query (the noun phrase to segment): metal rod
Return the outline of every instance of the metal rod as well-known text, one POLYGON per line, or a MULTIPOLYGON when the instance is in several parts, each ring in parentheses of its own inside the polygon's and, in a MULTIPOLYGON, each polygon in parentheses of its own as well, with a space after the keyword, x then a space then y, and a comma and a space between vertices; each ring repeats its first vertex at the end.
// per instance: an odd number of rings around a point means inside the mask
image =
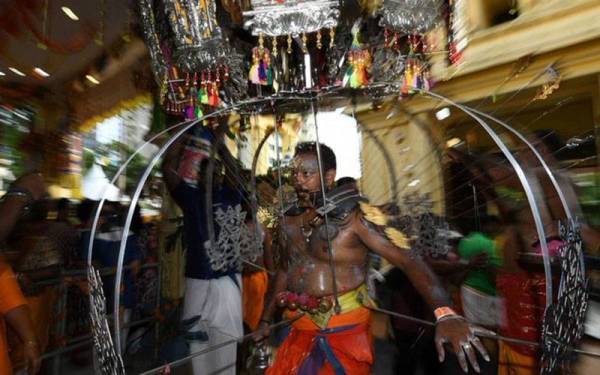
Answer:
MULTIPOLYGON (((166 368, 175 367, 179 366, 188 362, 196 357, 221 348, 232 344, 236 344, 241 341, 244 341, 250 338, 254 338, 254 333, 249 333, 239 338, 235 338, 212 346, 196 352, 182 358, 169 363, 147 371, 142 373, 141 375, 148 375, 155 374, 159 373, 166 368)), ((302 313, 297 316, 293 318, 289 319, 270 325, 268 329, 273 329, 293 322, 299 319, 305 315, 302 313)))
POLYGON ((119 168, 110 181, 110 185, 106 185, 102 191, 101 198, 96 209, 90 233, 90 238, 88 246, 87 263, 89 268, 92 264, 93 245, 98 223, 102 209, 107 197, 108 186, 112 185, 118 179, 135 157, 139 154, 142 149, 163 135, 171 131, 188 123, 189 121, 181 122, 166 129, 156 134, 134 151, 130 156, 119 168))
MULTIPOLYGON (((55 285, 60 284, 64 282, 64 277, 82 277, 86 276, 87 271, 83 270, 65 270, 61 272, 61 277, 48 279, 37 281, 31 284, 38 287, 44 286, 55 285)), ((106 276, 111 275, 116 273, 116 267, 106 267, 99 270, 101 276, 106 276)), ((140 265, 140 269, 154 268, 158 268, 159 264, 157 263, 148 263, 141 266, 140 265)), ((24 275, 25 274, 37 271, 35 270, 31 270, 29 271, 23 271, 24 275)), ((124 270, 132 269, 132 266, 124 266, 124 270)))
POLYGON ((280 206, 280 213, 282 220, 284 217, 284 204, 283 183, 281 169, 281 162, 282 164, 281 157, 279 147, 279 139, 280 137, 279 130, 277 127, 277 118, 276 120, 275 133, 276 147, 277 167, 278 189, 278 194, 280 206))
MULTIPOLYGON (((341 314, 341 307, 339 303, 335 268, 333 258, 334 254, 329 233, 329 221, 327 212, 323 214, 325 224, 328 249, 328 261, 330 270, 332 274, 332 284, 334 300, 334 307, 336 314, 341 314)), ((315 105, 316 99, 312 99, 311 102, 311 108, 313 116, 315 131, 316 135, 318 167, 323 205, 325 207, 327 203, 325 185, 324 174, 320 146, 318 126, 317 115, 317 110, 315 105)))
MULTIPOLYGON (((514 338, 493 333, 487 333, 480 331, 473 332, 476 336, 488 338, 520 345, 525 345, 538 347, 542 345, 538 342, 527 340, 514 338)), ((417 318, 403 314, 380 308, 374 307, 367 307, 371 310, 402 319, 411 321, 433 327, 437 326, 435 322, 417 318)), ((570 350, 577 353, 590 356, 599 357, 600 359, 600 353, 592 352, 574 348, 567 348, 570 350)))

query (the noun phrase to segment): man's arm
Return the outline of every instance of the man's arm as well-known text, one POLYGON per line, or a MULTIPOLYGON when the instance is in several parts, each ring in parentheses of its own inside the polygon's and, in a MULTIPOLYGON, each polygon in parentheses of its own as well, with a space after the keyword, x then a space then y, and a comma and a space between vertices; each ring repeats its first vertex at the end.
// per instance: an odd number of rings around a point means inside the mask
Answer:
POLYGON ((22 305, 12 309, 8 312, 5 315, 6 322, 17 332, 17 334, 23 343, 23 351, 26 363, 26 367, 29 374, 37 374, 41 364, 39 348, 36 336, 35 335, 32 322, 30 316, 28 305, 22 305))
POLYGON ((444 361, 445 355, 444 344, 449 344, 457 356, 460 365, 464 372, 468 372, 467 357, 476 372, 480 371, 473 345, 488 362, 489 357, 480 340, 474 334, 476 329, 470 326, 465 320, 450 309, 451 301, 447 293, 435 275, 422 259, 409 249, 400 249, 394 245, 374 227, 363 218, 361 213, 357 213, 355 217, 354 229, 357 236, 363 244, 392 263, 403 271, 417 290, 433 310, 437 320, 436 325, 436 335, 435 340, 440 362, 444 361))
POLYGON ((181 154, 184 148, 185 141, 183 140, 187 137, 185 135, 180 137, 169 147, 164 156, 162 164, 162 170, 163 178, 168 189, 172 193, 179 184, 181 180, 181 178, 177 172, 179 165, 181 154))
MULTIPOLYGON (((276 296, 287 289, 287 282, 288 262, 289 258, 287 244, 285 237, 285 233, 282 228, 276 226, 275 231, 278 231, 274 237, 275 241, 269 248, 272 254, 278 252, 278 259, 273 260, 275 271, 275 275, 269 280, 267 292, 265 298, 265 305, 255 340, 258 341, 269 335, 270 331, 268 328, 272 323, 277 306, 276 296)), ((265 265, 269 262, 265 259, 265 265)))
POLYGON ((385 236, 380 233, 373 227, 359 214, 356 219, 355 232, 363 243, 367 247, 383 257, 395 266, 399 268, 403 271, 431 308, 433 310, 439 307, 447 306, 451 306, 451 300, 436 275, 432 272, 430 267, 421 258, 408 249, 401 249, 393 245, 385 236))

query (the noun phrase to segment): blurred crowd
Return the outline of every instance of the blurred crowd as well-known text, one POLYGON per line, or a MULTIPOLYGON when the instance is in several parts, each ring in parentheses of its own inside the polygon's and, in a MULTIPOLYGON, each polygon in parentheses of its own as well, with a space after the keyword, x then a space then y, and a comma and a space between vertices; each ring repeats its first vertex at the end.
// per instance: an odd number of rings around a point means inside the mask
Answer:
MULTIPOLYGON (((56 359, 53 353, 90 337, 88 287, 86 275, 90 231, 98 202, 89 200, 77 201, 67 199, 51 200, 46 196, 44 180, 40 174, 32 173, 19 178, 9 189, 0 206, 2 220, 0 224, 3 245, 0 262, 1 271, 2 315, 5 329, 0 338, 1 374, 9 374, 12 365, 18 372, 25 369, 30 373, 50 373, 56 359)), ((126 242, 124 262, 125 268, 121 290, 119 314, 125 328, 122 337, 124 347, 136 347, 129 338, 128 323, 153 316, 157 300, 157 268, 157 246, 154 221, 144 221, 137 208, 126 242)), ((103 274, 103 286, 109 313, 112 309, 114 293, 114 275, 117 263, 126 206, 116 202, 107 202, 99 219, 91 262, 103 274)), ((62 357, 82 365, 91 365, 90 347, 81 346, 62 357)))

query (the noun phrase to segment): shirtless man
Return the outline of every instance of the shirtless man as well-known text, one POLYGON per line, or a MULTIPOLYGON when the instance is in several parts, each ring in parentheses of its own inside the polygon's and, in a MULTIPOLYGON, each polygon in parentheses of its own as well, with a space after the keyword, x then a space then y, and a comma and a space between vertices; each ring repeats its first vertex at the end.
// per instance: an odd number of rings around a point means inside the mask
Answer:
POLYGON ((285 307, 287 317, 301 317, 294 321, 291 332, 278 351, 277 358, 266 374, 368 374, 373 360, 369 331, 370 303, 365 284, 367 272, 368 251, 372 250, 403 270, 436 315, 436 343, 440 362, 445 358, 444 344, 450 345, 464 371, 468 371, 467 358, 475 371, 479 372, 475 348, 489 361, 488 356, 479 339, 474 334, 476 330, 450 308, 451 301, 437 278, 420 258, 408 249, 395 246, 388 238, 383 227, 373 224, 359 206, 364 200, 350 184, 335 188, 336 162, 334 153, 325 145, 320 146, 327 199, 335 202, 335 208, 327 213, 329 227, 325 226, 316 142, 299 143, 295 152, 293 176, 298 200, 286 210, 279 226, 277 243, 279 254, 275 279, 270 285, 267 302, 256 337, 258 339, 267 336, 276 306, 285 307), (339 305, 335 306, 333 274, 329 264, 328 241, 331 245, 339 305))

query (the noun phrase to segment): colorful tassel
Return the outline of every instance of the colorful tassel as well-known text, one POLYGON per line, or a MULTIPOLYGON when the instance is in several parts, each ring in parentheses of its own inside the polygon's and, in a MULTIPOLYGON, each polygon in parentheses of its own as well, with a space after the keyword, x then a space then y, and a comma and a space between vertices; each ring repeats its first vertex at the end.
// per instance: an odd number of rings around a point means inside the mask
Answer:
POLYGON ((352 28, 353 40, 351 48, 348 54, 349 56, 349 66, 342 82, 343 86, 349 86, 353 88, 359 88, 369 84, 368 72, 371 67, 371 55, 368 49, 364 49, 362 45, 359 41, 358 34, 359 27, 356 25, 352 28))
POLYGON ((269 49, 262 47, 254 47, 252 51, 252 64, 249 71, 249 79, 253 84, 260 85, 269 85, 269 86, 273 84, 273 68, 271 62, 271 57, 269 49))

